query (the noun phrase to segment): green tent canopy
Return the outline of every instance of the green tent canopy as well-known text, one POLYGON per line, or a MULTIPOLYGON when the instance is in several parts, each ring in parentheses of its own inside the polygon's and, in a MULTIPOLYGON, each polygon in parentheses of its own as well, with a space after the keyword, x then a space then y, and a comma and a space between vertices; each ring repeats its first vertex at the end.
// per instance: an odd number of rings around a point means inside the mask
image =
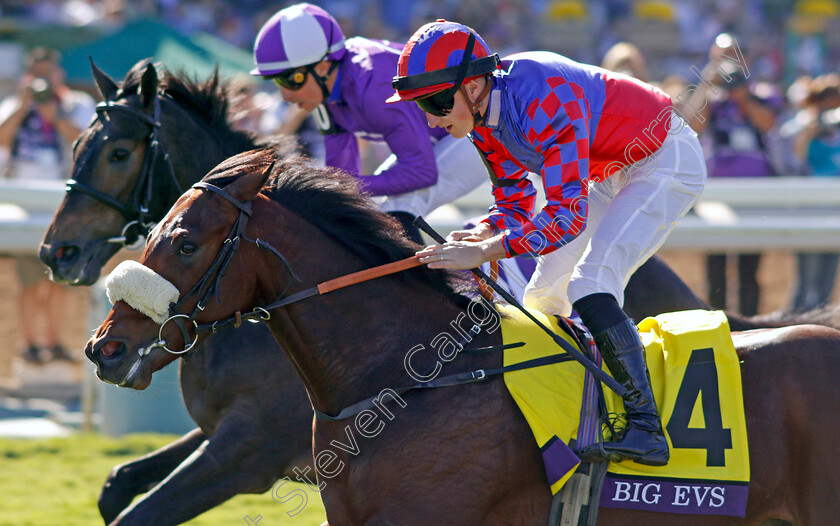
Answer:
POLYGON ((150 20, 140 20, 126 25, 114 33, 81 46, 65 50, 63 63, 69 84, 92 83, 89 58, 93 58, 98 67, 116 80, 122 80, 131 67, 140 60, 151 57, 173 72, 183 71, 190 76, 201 79, 210 75, 217 64, 222 75, 226 77, 236 77, 245 82, 257 82, 256 78, 247 74, 253 67, 253 60, 250 53, 209 34, 201 33, 188 37, 163 24, 150 20))

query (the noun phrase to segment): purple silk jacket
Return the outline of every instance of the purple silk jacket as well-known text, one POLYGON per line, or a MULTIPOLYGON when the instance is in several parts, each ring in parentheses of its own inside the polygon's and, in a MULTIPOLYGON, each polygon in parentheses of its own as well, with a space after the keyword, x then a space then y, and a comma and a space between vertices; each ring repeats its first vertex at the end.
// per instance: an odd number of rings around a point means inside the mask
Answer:
POLYGON ((429 128, 423 112, 413 103, 386 104, 386 99, 393 94, 392 79, 397 71, 397 62, 403 45, 386 41, 354 37, 346 41, 347 52, 340 62, 337 79, 326 105, 329 111, 333 125, 340 129, 337 133, 325 135, 326 164, 346 171, 360 180, 362 189, 373 195, 392 195, 404 193, 435 185, 438 176, 433 147, 435 142, 447 133, 443 128, 429 128), (376 142, 386 142, 398 162, 374 177, 360 174, 360 158, 357 137, 376 142))

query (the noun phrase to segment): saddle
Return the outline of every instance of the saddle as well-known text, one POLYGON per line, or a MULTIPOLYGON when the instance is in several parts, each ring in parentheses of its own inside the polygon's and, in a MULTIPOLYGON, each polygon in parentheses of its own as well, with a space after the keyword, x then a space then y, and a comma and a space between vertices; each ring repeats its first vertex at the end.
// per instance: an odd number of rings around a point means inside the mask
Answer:
MULTIPOLYGON (((552 525, 594 524, 598 506, 655 511, 744 516, 750 471, 739 362, 733 346, 726 317, 722 312, 697 310, 665 314, 643 320, 639 325, 654 394, 672 453, 668 466, 647 466, 630 461, 582 464, 573 452, 594 443, 611 439, 616 431, 614 424, 624 412, 622 398, 604 388, 578 363, 569 361, 504 374, 505 384, 529 424, 543 456, 548 482, 556 500, 552 525)), ((526 342, 520 347, 505 350, 504 366, 562 353, 549 337, 537 333, 527 318, 511 308, 501 307, 503 342, 526 342)), ((584 328, 568 320, 556 319, 531 311, 599 365, 598 351, 584 328)))

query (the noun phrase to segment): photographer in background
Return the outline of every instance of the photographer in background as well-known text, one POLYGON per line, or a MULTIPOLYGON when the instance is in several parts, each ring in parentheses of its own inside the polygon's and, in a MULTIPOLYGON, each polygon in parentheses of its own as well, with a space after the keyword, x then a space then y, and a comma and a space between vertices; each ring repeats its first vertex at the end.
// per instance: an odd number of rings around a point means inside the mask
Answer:
MULTIPOLYGON (((793 151, 796 158, 804 167, 809 175, 821 177, 840 177, 840 77, 835 74, 827 74, 808 81, 807 94, 803 102, 803 108, 797 115, 797 132, 793 138, 793 151)), ((836 252, 808 252, 797 254, 797 283, 791 306, 792 312, 804 312, 827 304, 834 287, 840 255, 836 252)))
MULTIPOLYGON (((0 172, 6 177, 30 181, 64 179, 69 175, 72 161, 71 144, 90 121, 95 111, 95 102, 88 94, 70 89, 64 84, 64 72, 60 65, 60 54, 54 50, 36 47, 26 56, 25 67, 17 94, 0 101, 0 172)), ((20 324, 24 340, 23 358, 38 364, 50 358, 75 361, 59 342, 66 294, 64 289, 47 278, 46 269, 35 253, 15 258, 21 286, 19 301, 20 324), (43 346, 36 344, 36 321, 42 316, 46 316, 43 346)))
MULTIPOLYGON (((762 177, 776 174, 767 145, 768 134, 774 127, 781 108, 781 96, 773 87, 763 83, 749 82, 749 71, 741 49, 730 34, 720 34, 710 49, 710 62, 703 72, 706 82, 698 82, 698 88, 690 105, 698 110, 690 114, 689 124, 700 136, 707 158, 709 177, 762 177)), ((746 316, 755 315, 758 311, 760 293, 757 277, 761 254, 739 254, 737 258, 739 286, 738 295, 738 311, 746 316)), ((726 254, 709 254, 707 259, 708 300, 713 307, 723 309, 727 308, 726 254)))

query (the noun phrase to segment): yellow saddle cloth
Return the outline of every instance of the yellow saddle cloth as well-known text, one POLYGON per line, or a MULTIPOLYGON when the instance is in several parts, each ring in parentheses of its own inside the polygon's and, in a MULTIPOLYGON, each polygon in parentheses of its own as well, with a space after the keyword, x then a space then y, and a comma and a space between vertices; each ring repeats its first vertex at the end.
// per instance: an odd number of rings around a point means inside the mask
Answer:
MULTIPOLYGON (((739 361, 730 337, 728 321, 722 312, 696 310, 670 313, 643 320, 639 325, 651 379, 652 388, 671 450, 670 463, 662 467, 647 466, 630 461, 610 464, 600 503, 601 506, 674 512, 744 516, 750 470, 739 361)), ((576 464, 564 444, 578 439, 585 369, 574 361, 505 373, 505 383, 529 424, 542 451, 552 492, 557 493, 575 470, 576 464)), ((504 343, 525 342, 525 346, 505 350, 504 366, 563 352, 554 342, 520 312, 513 307, 500 307, 504 343)), ((623 402, 615 393, 604 387, 606 407, 611 415, 624 414, 623 402)), ((574 345, 574 341, 559 328, 554 318, 532 310, 535 316, 574 345)))

